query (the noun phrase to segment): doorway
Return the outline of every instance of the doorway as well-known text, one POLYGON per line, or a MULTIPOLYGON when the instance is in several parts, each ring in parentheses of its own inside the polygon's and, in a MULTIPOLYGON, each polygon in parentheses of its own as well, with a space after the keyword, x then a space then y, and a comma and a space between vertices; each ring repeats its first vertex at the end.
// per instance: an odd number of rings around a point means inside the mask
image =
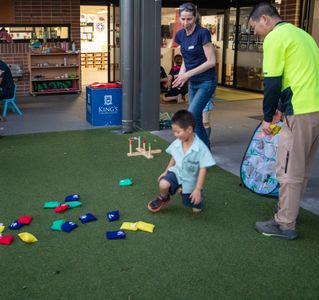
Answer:
POLYGON ((120 42, 119 38, 120 22, 120 11, 118 6, 108 3, 108 5, 101 6, 84 5, 80 6, 81 48, 82 86, 88 85, 94 82, 105 82, 118 81, 120 78, 120 53, 119 46, 120 42))
POLYGON ((256 35, 255 34, 253 29, 249 26, 248 19, 249 15, 251 11, 252 7, 241 7, 237 9, 237 20, 235 28, 237 29, 235 33, 237 42, 235 62, 235 74, 234 78, 237 80, 234 83, 235 87, 243 89, 258 91, 263 91, 262 59, 262 51, 263 39, 256 35))

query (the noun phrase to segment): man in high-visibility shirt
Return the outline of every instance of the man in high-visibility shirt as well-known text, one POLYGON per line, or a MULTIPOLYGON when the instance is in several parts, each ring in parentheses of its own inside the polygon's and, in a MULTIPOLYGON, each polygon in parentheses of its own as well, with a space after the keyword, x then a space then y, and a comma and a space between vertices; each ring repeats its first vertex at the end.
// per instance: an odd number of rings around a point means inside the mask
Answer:
POLYGON ((277 122, 283 117, 284 121, 279 141, 276 168, 276 172, 280 185, 278 210, 271 221, 256 222, 255 229, 266 236, 275 236, 287 239, 295 239, 298 235, 296 229, 296 221, 299 211, 300 202, 308 180, 315 153, 319 145, 319 49, 313 38, 303 30, 283 21, 274 7, 268 3, 261 3, 254 7, 249 16, 249 22, 256 34, 264 37, 263 50, 264 92, 263 108, 264 118, 262 124, 262 129, 265 134, 271 134, 271 124, 277 122))

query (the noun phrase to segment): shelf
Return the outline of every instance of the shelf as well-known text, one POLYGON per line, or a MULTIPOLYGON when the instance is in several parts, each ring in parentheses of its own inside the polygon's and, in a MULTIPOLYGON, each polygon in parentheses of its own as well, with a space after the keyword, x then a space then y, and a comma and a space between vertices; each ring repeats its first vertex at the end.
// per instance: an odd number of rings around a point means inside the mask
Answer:
POLYGON ((44 66, 40 67, 36 66, 31 66, 31 69, 43 69, 58 68, 77 68, 80 66, 78 65, 68 65, 66 66, 44 66))
POLYGON ((47 94, 60 93, 80 92, 81 92, 81 90, 77 88, 69 88, 67 89, 56 89, 46 90, 35 92, 30 93, 33 95, 47 94))
POLYGON ((34 82, 49 81, 60 81, 64 80, 62 81, 69 80, 79 80, 79 77, 75 77, 77 78, 49 78, 37 79, 33 79, 30 81, 34 82))
POLYGON ((108 52, 85 52, 81 53, 81 66, 87 68, 94 68, 105 69, 105 67, 107 67, 108 56, 108 52))
POLYGON ((74 53, 76 52, 63 52, 61 53, 38 53, 40 54, 36 53, 30 53, 31 56, 57 56, 61 55, 59 56, 64 55, 79 55, 80 53, 81 52, 74 53))
POLYGON ((50 94, 77 92, 81 92, 81 71, 80 52, 71 52, 67 53, 63 52, 64 53, 29 53, 28 58, 28 69, 30 73, 29 86, 31 95, 50 94), (69 75, 69 78, 65 77, 69 75))

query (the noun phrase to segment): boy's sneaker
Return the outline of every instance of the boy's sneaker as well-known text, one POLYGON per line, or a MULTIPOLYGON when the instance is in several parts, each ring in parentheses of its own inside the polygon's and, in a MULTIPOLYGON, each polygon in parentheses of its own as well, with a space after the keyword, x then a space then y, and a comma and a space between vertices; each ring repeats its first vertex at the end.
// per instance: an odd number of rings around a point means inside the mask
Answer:
POLYGON ((167 199, 165 199, 161 196, 158 196, 158 197, 152 200, 148 203, 148 210, 152 212, 158 212, 163 206, 167 205, 170 201, 170 196, 167 197, 167 199))
POLYGON ((255 227, 256 231, 264 235, 270 237, 272 236, 290 240, 296 239, 298 235, 296 230, 282 229, 281 229, 279 224, 273 219, 268 221, 256 222, 255 227))

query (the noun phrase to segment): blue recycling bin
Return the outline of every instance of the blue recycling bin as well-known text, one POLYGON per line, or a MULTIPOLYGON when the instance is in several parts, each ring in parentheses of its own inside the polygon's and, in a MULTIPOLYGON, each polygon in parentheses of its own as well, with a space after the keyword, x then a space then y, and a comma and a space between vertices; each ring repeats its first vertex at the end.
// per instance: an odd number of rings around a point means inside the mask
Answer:
POLYGON ((117 126, 122 124, 122 87, 104 88, 93 88, 87 85, 86 90, 86 120, 94 126, 117 126))

